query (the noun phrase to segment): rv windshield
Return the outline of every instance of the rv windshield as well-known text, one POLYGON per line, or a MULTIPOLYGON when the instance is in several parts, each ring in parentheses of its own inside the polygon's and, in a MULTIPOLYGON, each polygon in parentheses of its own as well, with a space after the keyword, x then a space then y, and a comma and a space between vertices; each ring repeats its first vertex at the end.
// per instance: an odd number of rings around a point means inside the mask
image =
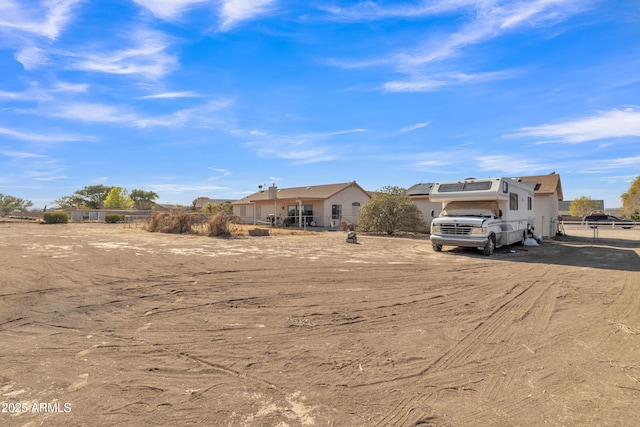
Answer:
POLYGON ((452 217, 468 216, 477 217, 499 217, 499 208, 496 201, 457 201, 447 203, 441 212, 441 216, 452 217))

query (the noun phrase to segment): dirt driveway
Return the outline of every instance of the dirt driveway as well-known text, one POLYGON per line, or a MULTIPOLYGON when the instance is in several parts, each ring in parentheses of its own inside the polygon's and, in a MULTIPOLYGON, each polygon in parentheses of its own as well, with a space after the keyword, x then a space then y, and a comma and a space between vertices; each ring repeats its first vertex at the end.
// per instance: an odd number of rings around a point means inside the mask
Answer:
POLYGON ((633 230, 592 241, 588 230, 566 230, 570 236, 535 247, 504 247, 488 258, 473 250, 435 253, 427 240, 359 236, 358 245, 347 244, 341 231, 305 235, 223 239, 150 233, 117 225, 70 225, 0 224, 0 425, 5 426, 389 426, 640 426, 640 232, 633 230))

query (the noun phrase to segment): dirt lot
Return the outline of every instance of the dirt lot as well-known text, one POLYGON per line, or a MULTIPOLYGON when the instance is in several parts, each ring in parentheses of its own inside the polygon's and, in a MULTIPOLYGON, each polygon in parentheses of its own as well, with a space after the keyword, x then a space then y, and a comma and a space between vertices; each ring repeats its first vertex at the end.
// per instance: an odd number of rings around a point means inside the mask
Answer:
POLYGON ((640 417, 640 230, 602 231, 596 244, 589 229, 566 230, 569 236, 534 247, 504 247, 488 258, 473 250, 433 252, 428 240, 359 236, 358 245, 346 244, 344 232, 327 232, 304 235, 223 239, 150 233, 118 225, 70 225, 0 224, 0 402, 0 426, 123 426, 190 425, 253 426, 543 426, 638 426, 640 417))

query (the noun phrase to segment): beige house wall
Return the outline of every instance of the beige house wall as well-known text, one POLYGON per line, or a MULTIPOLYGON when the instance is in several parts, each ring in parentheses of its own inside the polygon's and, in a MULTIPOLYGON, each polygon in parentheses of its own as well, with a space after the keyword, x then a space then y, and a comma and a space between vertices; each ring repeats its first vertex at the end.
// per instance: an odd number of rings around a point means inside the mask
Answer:
POLYGON ((552 238, 556 236, 558 224, 558 198, 556 194, 551 195, 536 195, 534 200, 535 218, 534 222, 535 232, 536 235, 541 235, 545 238, 552 238))
MULTIPOLYGON (((302 206, 309 205, 313 205, 313 219, 318 227, 330 227, 332 220, 332 205, 341 205, 342 209, 340 217, 335 222, 337 227, 342 222, 353 223, 357 223, 357 218, 359 211, 370 199, 369 195, 361 190, 357 185, 347 187, 325 200, 301 200, 302 206), (353 206, 353 203, 359 203, 361 206, 353 206)), ((284 200, 277 199, 233 205, 233 213, 246 223, 254 223, 254 217, 256 224, 262 224, 266 223, 269 215, 275 215, 280 220, 279 225, 288 215, 288 206, 300 204, 297 200, 285 199, 284 200)), ((298 225, 298 219, 296 219, 296 225, 298 225)))
POLYGON ((439 216, 442 209, 442 203, 436 202, 431 202, 430 200, 423 198, 412 197, 412 200, 416 203, 417 207, 422 211, 425 229, 421 231, 429 231, 430 229, 431 223, 434 218, 439 216))
POLYGON ((322 220, 325 227, 331 226, 332 214, 332 209, 333 205, 341 205, 342 211, 340 218, 335 218, 336 226, 342 222, 346 222, 350 224, 357 224, 357 218, 360 210, 370 199, 369 195, 365 193, 357 186, 348 187, 324 201, 323 212, 323 216, 322 220), (353 206, 353 203, 358 203, 360 204, 359 208, 353 206))

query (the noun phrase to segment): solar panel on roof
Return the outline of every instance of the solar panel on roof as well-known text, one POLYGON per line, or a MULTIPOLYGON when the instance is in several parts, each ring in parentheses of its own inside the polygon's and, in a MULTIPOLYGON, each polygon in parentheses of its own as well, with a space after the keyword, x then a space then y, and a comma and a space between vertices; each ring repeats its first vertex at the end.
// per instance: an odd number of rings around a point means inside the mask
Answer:
POLYGON ((409 196, 416 195, 429 195, 432 187, 434 185, 431 183, 422 183, 415 186, 417 187, 413 189, 407 193, 409 196))

